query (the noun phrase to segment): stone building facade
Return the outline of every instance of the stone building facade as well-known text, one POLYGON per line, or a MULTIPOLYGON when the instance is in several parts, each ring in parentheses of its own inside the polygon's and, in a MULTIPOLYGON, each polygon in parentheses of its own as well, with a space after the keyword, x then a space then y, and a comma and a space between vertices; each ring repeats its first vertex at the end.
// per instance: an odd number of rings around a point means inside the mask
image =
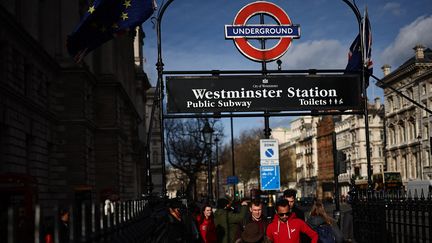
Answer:
POLYGON ((386 108, 385 112, 386 144, 385 151, 386 167, 387 171, 400 171, 405 185, 409 180, 420 179, 432 179, 431 152, 431 147, 430 143, 431 139, 432 115, 425 110, 399 95, 389 88, 389 85, 430 110, 432 109, 432 51, 421 45, 414 46, 415 55, 408 60, 394 71, 390 73, 390 66, 385 64, 382 68, 385 76, 382 80, 383 84, 377 84, 384 89, 385 106, 386 108))
POLYGON ((158 106, 154 107, 153 121, 149 122, 152 117, 151 111, 153 108, 153 103, 157 98, 158 94, 155 93, 156 89, 153 87, 146 91, 147 100, 146 101, 146 111, 150 111, 145 114, 146 125, 147 132, 151 123, 152 127, 150 135, 149 148, 150 154, 149 154, 151 173, 152 191, 156 193, 162 193, 162 178, 164 175, 162 174, 161 151, 161 142, 160 119, 160 114, 158 106))
MULTIPOLYGON (((349 189, 350 178, 353 177, 357 182, 367 182, 367 175, 366 132, 364 117, 363 115, 343 115, 338 122, 335 123, 336 141, 336 147, 346 155, 346 164, 347 171, 339 175, 339 181, 342 195, 346 196, 350 188, 349 189)), ((369 123, 369 134, 371 157, 372 174, 378 174, 384 172, 385 167, 384 150, 384 105, 381 103, 380 98, 376 97, 374 103, 368 103, 369 123)))
POLYGON ((335 121, 334 117, 330 116, 323 116, 321 120, 317 123, 317 137, 316 135, 317 145, 318 149, 317 150, 318 159, 317 160, 318 164, 317 169, 318 170, 317 177, 317 185, 316 196, 321 199, 327 199, 333 197, 334 187, 334 169, 333 148, 332 135, 334 131, 335 121))
POLYGON ((145 182, 146 126, 144 118, 146 111, 146 91, 150 86, 147 76, 143 71, 142 53, 143 33, 140 29, 106 43, 87 56, 82 64, 77 64, 68 56, 65 45, 67 34, 73 30, 88 7, 84 1, 8 1, 0 2, 0 96, 0 186, 3 199, 1 203, 2 215, 7 206, 13 205, 31 211, 33 203, 39 203, 46 212, 55 205, 66 205, 92 201, 98 201, 107 197, 124 200, 137 198, 144 192, 145 182))

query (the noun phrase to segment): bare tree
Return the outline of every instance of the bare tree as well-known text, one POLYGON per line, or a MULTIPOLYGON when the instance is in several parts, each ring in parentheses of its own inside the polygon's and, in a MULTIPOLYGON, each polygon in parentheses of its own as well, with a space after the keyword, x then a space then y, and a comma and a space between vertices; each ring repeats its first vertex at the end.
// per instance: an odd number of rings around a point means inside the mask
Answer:
MULTIPOLYGON (((199 173, 206 170, 208 160, 206 150, 206 145, 202 137, 202 132, 206 119, 172 119, 170 120, 166 120, 165 126, 166 136, 166 151, 168 162, 175 168, 180 170, 188 177, 188 181, 186 189, 186 194, 196 200, 196 185, 197 177, 199 173)), ((210 119, 209 123, 219 137, 223 137, 222 128, 217 120, 210 119)))
MULTIPOLYGON (((258 178, 259 174, 260 158, 259 153, 260 139, 263 137, 261 129, 257 128, 258 129, 251 130, 241 133, 238 139, 235 139, 234 145, 235 149, 235 170, 236 174, 243 183, 247 183, 251 180, 249 179, 258 178)), ((232 175, 232 169, 231 162, 232 164, 231 151, 231 144, 227 144, 222 148, 221 164, 224 164, 223 168, 223 172, 224 176, 232 175)))

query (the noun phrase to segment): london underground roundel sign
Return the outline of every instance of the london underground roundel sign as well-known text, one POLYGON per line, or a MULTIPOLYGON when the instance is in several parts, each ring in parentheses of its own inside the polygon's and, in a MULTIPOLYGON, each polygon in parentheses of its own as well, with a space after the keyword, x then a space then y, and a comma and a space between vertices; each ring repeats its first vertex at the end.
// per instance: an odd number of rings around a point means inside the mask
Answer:
POLYGON ((283 9, 273 3, 262 1, 257 1, 244 6, 237 14, 233 21, 233 25, 225 25, 225 39, 233 39, 236 46, 241 53, 251 60, 262 62, 262 61, 269 62, 280 58, 288 49, 293 38, 300 38, 300 27, 297 25, 293 25, 289 17, 283 9), (264 49, 257 48, 250 44, 248 39, 279 39, 273 47, 264 49), (264 14, 273 18, 278 24, 257 24, 247 25, 248 19, 260 14, 264 14))

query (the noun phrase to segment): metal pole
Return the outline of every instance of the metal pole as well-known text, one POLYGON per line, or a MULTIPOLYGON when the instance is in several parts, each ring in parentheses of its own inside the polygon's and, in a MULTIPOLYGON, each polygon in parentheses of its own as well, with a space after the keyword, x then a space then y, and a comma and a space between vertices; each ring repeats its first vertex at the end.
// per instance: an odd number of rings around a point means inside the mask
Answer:
POLYGON ((165 197, 166 195, 166 184, 165 157, 164 134, 164 114, 163 103, 164 95, 163 72, 163 67, 164 65, 162 61, 161 25, 162 18, 164 13, 167 8, 174 0, 168 0, 162 7, 158 15, 157 20, 157 38, 158 60, 156 65, 158 72, 158 84, 159 90, 158 94, 159 102, 160 133, 161 145, 161 162, 162 184, 162 196, 165 197))
MULTIPOLYGON (((269 126, 269 113, 270 112, 266 111, 264 113, 264 135, 267 140, 269 138, 271 134, 271 130, 269 126)), ((262 63, 262 73, 265 77, 267 74, 267 70, 266 61, 263 60, 262 63)), ((266 45, 265 41, 267 40, 263 38, 263 39, 260 40, 261 45, 261 49, 265 49, 266 45)), ((261 13, 260 16, 260 24, 264 24, 264 17, 265 15, 261 13)))
POLYGON ((339 174, 337 156, 336 136, 336 132, 332 132, 332 138, 333 154, 333 158, 334 178, 334 184, 335 182, 334 190, 335 190, 334 194, 335 206, 335 210, 333 211, 333 215, 334 219, 338 222, 339 225, 340 209, 340 205, 339 198, 340 200, 339 185, 338 176, 339 174))
MULTIPOLYGON (((232 166, 232 175, 235 176, 235 171, 234 148, 234 140, 233 123, 233 117, 230 117, 231 125, 231 148, 232 166)), ((235 200, 236 190, 236 186, 237 185, 233 184, 233 197, 235 200)))
POLYGON ((210 203, 213 199, 212 180, 212 176, 211 159, 211 144, 208 144, 207 149, 208 167, 208 203, 210 203))
POLYGON ((368 102, 367 93, 367 89, 365 81, 365 77, 364 54, 364 40, 362 24, 362 17, 356 5, 351 2, 347 0, 343 0, 352 10, 356 17, 358 24, 360 40, 361 58, 361 62, 362 66, 361 71, 362 85, 364 104, 364 109, 365 131, 366 146, 367 164, 368 190, 372 190, 372 178, 371 159, 370 148, 369 127, 368 102))
POLYGON ((216 145, 216 184, 215 188, 216 192, 216 199, 219 199, 219 187, 220 183, 219 172, 219 159, 218 144, 220 140, 217 136, 214 141, 216 145))

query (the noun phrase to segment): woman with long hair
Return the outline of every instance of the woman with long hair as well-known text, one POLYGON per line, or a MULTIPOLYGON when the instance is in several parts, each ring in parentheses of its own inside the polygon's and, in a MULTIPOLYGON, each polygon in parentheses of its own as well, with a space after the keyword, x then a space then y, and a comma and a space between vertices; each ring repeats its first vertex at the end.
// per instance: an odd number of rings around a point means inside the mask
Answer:
POLYGON ((217 239, 216 234, 216 229, 213 217, 212 205, 207 204, 203 206, 203 207, 200 214, 197 218, 197 222, 199 229, 201 237, 204 243, 216 243, 217 239))
POLYGON ((320 238, 333 238, 336 243, 343 243, 343 236, 337 225, 335 220, 329 216, 326 212, 323 204, 320 200, 316 200, 312 207, 310 212, 310 216, 306 221, 308 225, 318 233, 320 239, 324 241, 324 240, 320 238))

